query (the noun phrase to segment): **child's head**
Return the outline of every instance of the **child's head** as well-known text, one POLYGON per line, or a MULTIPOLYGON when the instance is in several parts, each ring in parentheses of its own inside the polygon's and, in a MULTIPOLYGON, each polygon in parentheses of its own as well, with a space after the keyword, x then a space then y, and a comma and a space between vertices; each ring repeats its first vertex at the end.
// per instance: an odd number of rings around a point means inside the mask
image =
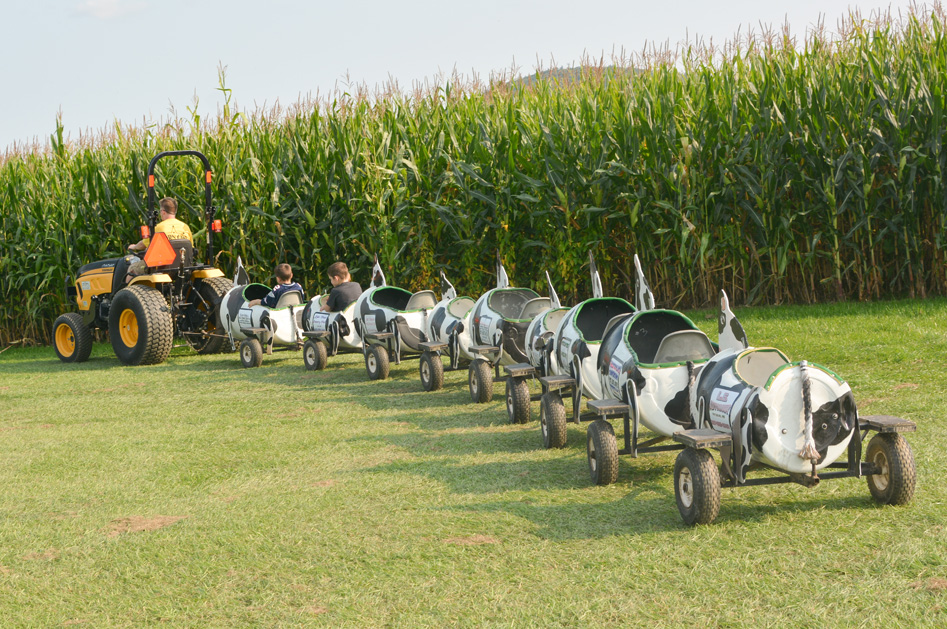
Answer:
POLYGON ((331 284, 332 282, 333 287, 345 282, 351 281, 351 279, 347 265, 344 262, 338 261, 329 266, 327 271, 331 284))
POLYGON ((290 283, 293 276, 292 270, 290 265, 286 263, 282 263, 275 266, 274 273, 278 282, 282 284, 290 283))

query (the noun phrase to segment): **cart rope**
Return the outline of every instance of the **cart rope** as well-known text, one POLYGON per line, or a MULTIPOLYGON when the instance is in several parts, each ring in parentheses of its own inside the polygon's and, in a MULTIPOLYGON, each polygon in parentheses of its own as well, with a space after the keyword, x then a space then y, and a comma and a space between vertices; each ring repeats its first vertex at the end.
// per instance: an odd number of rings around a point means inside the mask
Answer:
POLYGON ((820 458, 813 435, 813 423, 811 403, 811 385, 808 372, 808 366, 806 361, 801 361, 799 365, 802 384, 802 391, 805 422, 805 438, 803 446, 799 454, 801 458, 810 460, 814 463, 820 458))

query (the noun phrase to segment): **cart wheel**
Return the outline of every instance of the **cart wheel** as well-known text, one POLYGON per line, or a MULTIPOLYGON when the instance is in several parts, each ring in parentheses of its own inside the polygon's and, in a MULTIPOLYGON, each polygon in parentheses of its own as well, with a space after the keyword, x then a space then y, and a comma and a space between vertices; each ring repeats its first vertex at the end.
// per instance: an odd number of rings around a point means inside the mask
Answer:
POLYGON ((247 338, 242 341, 239 348, 241 361, 244 367, 249 368, 257 367, 261 366, 263 358, 263 351, 262 346, 259 340, 255 338, 247 338))
POLYGON ((870 493, 878 503, 890 505, 904 505, 912 500, 916 485, 916 469, 912 451, 908 443, 900 434, 894 433, 875 434, 868 444, 866 458, 868 463, 873 463, 881 469, 880 473, 867 476, 867 481, 870 493))
POLYGON ((596 419, 589 426, 587 432, 587 451, 588 463, 592 482, 596 485, 608 485, 614 483, 618 476, 618 448, 612 425, 603 419, 596 419))
POLYGON ((524 378, 518 378, 508 377, 506 383, 506 402, 509 422, 512 423, 524 424, 530 422, 531 410, 531 403, 528 383, 524 378))
POLYGON ((53 324, 54 350, 56 354, 62 362, 85 362, 91 354, 93 343, 92 331, 88 326, 84 325, 82 315, 75 313, 67 313, 58 317, 53 324))
POLYGON ((678 508, 683 520, 688 526, 713 523, 718 514, 720 505, 721 487, 719 471, 710 452, 702 449, 686 448, 677 457, 674 469, 675 495, 678 508))
POLYGON ((444 371, 442 362, 440 356, 427 351, 422 353, 419 362, 419 372, 422 385, 425 391, 434 391, 439 390, 443 387, 444 377, 444 371))
POLYGON ((472 402, 477 403, 482 403, 491 402, 493 395, 493 374, 489 364, 484 360, 475 360, 469 364, 469 389, 472 402))
POLYGON ((565 447, 567 440, 567 427, 565 409, 561 396, 557 390, 543 394, 541 399, 540 410, 540 426, 545 449, 565 447))
POLYGON ((309 339, 305 343, 303 349, 303 356, 306 369, 311 371, 324 369, 327 364, 327 350, 325 345, 321 342, 309 339))
POLYGON ((387 378, 389 374, 390 366, 388 351, 385 347, 378 345, 371 345, 365 353, 365 359, 366 369, 370 380, 383 380, 387 378))

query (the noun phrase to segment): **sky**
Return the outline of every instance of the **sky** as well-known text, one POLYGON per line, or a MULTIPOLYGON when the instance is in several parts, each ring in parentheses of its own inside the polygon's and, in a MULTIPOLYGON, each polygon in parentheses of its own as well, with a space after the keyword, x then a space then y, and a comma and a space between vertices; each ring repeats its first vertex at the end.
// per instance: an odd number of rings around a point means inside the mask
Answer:
POLYGON ((226 81, 240 110, 291 105, 307 95, 327 95, 362 83, 371 89, 394 79, 403 89, 453 75, 488 77, 497 72, 531 73, 539 66, 572 66, 585 57, 608 58, 622 51, 639 52, 648 45, 703 40, 721 43, 750 28, 787 23, 800 39, 821 20, 830 31, 853 8, 866 17, 877 10, 906 11, 909 1, 845 0, 796 0, 790 3, 767 0, 666 0, 662 2, 631 0, 483 0, 460 2, 453 0, 333 0, 226 0, 0 0, 0 30, 6 40, 0 66, 0 150, 48 141, 60 112, 67 136, 72 139, 112 127, 116 121, 137 126, 186 115, 194 106, 203 115, 214 115, 224 99, 218 88, 218 67, 226 66, 226 81))

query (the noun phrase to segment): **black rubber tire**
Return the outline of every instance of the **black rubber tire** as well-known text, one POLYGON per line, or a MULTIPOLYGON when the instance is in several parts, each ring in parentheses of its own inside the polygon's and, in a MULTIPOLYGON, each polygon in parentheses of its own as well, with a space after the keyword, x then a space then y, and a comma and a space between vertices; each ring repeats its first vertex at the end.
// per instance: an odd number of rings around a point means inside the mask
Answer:
POLYGON ((909 503, 913 498, 916 486, 916 467, 912 451, 908 443, 899 433, 884 433, 875 435, 869 442, 866 453, 866 461, 877 465, 883 470, 881 474, 866 476, 868 487, 873 498, 879 503, 889 505, 903 505, 909 503))
POLYGON ((592 421, 587 430, 587 456, 592 484, 603 486, 611 484, 617 481, 618 475, 618 448, 612 425, 603 419, 597 419, 592 421))
MULTIPOLYGON (((215 277, 201 280, 198 291, 205 302, 211 305, 211 310, 206 312, 207 322, 203 331, 215 335, 202 338, 188 337, 189 344, 200 354, 209 354, 220 353, 226 345, 229 349, 229 340, 221 326, 219 313, 221 301, 224 296, 233 286, 232 280, 224 277, 215 277)), ((193 303, 203 305, 199 300, 188 300, 193 303)))
POLYGON ((443 388, 444 378, 444 369, 440 356, 426 351, 421 354, 419 361, 419 374, 422 385, 425 391, 435 391, 443 388))
POLYGON ((721 482, 718 468, 710 452, 702 449, 685 448, 678 456, 675 463, 674 472, 675 497, 680 514, 686 525, 709 524, 715 520, 719 512, 721 496, 721 482))
POLYGON ((390 362, 387 348, 380 345, 371 345, 364 354, 367 373, 370 380, 383 380, 388 377, 390 370, 390 362))
POLYGON ((523 378, 518 378, 508 377, 506 381, 506 403, 509 422, 517 424, 524 424, 529 422, 531 418, 531 402, 528 381, 523 378))
POLYGON ((567 426, 565 408, 561 396, 558 391, 551 391, 546 393, 541 397, 540 412, 540 427, 544 448, 548 449, 565 447, 567 440, 567 426))
POLYGON ((303 356, 306 369, 310 371, 320 370, 324 369, 327 364, 328 356, 328 351, 324 343, 311 339, 307 339, 303 347, 303 356))
POLYGON ((242 365, 246 368, 255 368, 262 366, 263 356, 263 350, 261 342, 255 338, 246 338, 240 343, 239 348, 240 357, 242 365))
POLYGON ((56 319, 53 326, 53 342, 56 355, 62 362, 69 363, 85 362, 91 354, 93 343, 92 330, 84 324, 82 316, 77 313, 65 313, 56 319))
POLYGON ((486 403, 491 401, 493 397, 493 374, 491 366, 485 360, 476 360, 470 363, 468 370, 468 382, 471 400, 473 403, 486 403))
POLYGON ((109 335, 113 349, 120 362, 126 365, 145 365, 162 363, 169 355, 173 339, 173 326, 166 300, 160 291, 145 285, 137 284, 118 291, 112 300, 109 313, 109 335), (134 325, 133 332, 129 325, 134 325))

